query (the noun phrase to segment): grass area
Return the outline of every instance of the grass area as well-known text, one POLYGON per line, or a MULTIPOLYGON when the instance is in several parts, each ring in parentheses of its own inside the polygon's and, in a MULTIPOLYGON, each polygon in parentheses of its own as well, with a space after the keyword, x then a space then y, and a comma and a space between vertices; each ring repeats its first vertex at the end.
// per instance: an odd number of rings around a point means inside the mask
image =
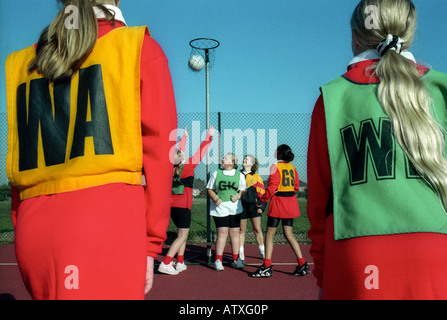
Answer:
POLYGON ((11 202, 9 201, 0 201, 0 232, 2 232, 13 231, 13 227, 11 219, 11 202))
POLYGON ((9 201, 0 201, 0 244, 8 244, 13 243, 13 234, 14 230, 11 219, 11 202, 9 201))

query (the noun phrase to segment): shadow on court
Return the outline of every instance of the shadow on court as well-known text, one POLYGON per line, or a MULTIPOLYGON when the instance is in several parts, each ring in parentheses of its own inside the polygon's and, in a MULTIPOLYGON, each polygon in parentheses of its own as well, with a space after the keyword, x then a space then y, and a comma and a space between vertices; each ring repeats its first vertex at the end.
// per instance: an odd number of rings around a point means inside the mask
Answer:
MULTIPOLYGON (((273 276, 269 278, 251 278, 250 274, 256 270, 262 263, 257 246, 248 244, 245 248, 246 264, 244 270, 236 270, 231 267, 231 251, 229 246, 226 247, 224 261, 224 271, 216 272, 207 254, 206 245, 188 245, 185 257, 188 269, 175 276, 158 273, 157 268, 167 251, 165 246, 162 254, 155 260, 154 275, 154 283, 151 292, 146 296, 146 300, 184 300, 188 301, 207 300, 316 300, 318 296, 318 290, 315 279, 312 274, 301 277, 294 276, 293 272, 297 264, 292 249, 287 245, 275 245, 273 255, 273 276)), ((27 300, 31 299, 23 284, 15 256, 13 245, 0 245, 0 300, 27 300)), ((309 253, 310 245, 302 243, 301 247, 304 257, 308 261, 311 272, 314 268, 309 253)), ((212 246, 212 254, 214 254, 214 246, 212 246)))

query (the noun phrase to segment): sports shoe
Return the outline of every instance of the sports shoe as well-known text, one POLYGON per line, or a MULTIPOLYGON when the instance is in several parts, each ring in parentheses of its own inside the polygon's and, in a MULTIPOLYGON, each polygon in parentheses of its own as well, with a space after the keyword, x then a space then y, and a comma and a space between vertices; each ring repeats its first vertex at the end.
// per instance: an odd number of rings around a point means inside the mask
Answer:
POLYGON ((185 263, 179 263, 177 262, 176 266, 176 270, 179 272, 181 272, 187 270, 187 267, 185 263))
POLYGON ((220 259, 216 259, 218 260, 215 260, 215 264, 214 266, 216 271, 223 271, 224 269, 222 262, 220 259))
POLYGON ((238 269, 243 269, 245 265, 242 261, 240 257, 235 261, 233 261, 232 266, 233 268, 238 269))
POLYGON ((297 276, 303 276, 307 274, 310 274, 310 270, 308 266, 307 262, 302 266, 297 266, 293 274, 297 276))
POLYGON ((173 266, 171 261, 169 264, 165 265, 162 261, 160 265, 159 264, 158 272, 171 275, 177 275, 179 272, 173 266))
POLYGON ((264 277, 270 277, 273 275, 273 271, 272 266, 268 267, 265 267, 263 264, 262 266, 258 268, 258 270, 251 274, 251 277, 259 278, 264 277))

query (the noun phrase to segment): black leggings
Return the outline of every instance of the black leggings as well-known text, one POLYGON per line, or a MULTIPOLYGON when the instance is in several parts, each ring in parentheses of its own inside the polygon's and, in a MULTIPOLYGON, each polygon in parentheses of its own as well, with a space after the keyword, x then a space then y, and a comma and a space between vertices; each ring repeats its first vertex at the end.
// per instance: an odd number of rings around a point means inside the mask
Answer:
POLYGON ((214 221, 216 226, 216 228, 224 227, 233 228, 239 228, 240 226, 241 214, 237 214, 235 215, 230 215, 223 217, 219 217, 213 216, 214 221))
POLYGON ((171 218, 177 228, 183 228, 188 229, 190 228, 191 220, 191 210, 185 208, 181 208, 171 207, 171 218))
POLYGON ((273 228, 277 228, 279 224, 280 221, 282 221, 282 225, 292 227, 294 219, 292 218, 286 219, 282 218, 270 217, 269 215, 267 222, 267 226, 273 228))

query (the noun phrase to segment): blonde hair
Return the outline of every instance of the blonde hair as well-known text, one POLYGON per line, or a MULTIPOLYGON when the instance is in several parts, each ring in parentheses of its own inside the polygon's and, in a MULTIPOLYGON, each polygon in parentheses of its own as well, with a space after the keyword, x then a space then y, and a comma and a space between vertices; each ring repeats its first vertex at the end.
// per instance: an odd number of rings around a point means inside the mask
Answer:
MULTIPOLYGON (((377 64, 373 65, 371 71, 381 80, 378 89, 378 98, 384 111, 389 117, 395 139, 402 148, 416 170, 431 186, 442 202, 445 209, 447 206, 447 162, 445 158, 445 142, 443 132, 441 128, 434 118, 431 110, 432 102, 426 87, 422 81, 421 76, 416 65, 395 51, 388 50, 377 64)), ((404 41, 402 50, 408 49, 414 39, 417 16, 416 9, 411 0, 362 0, 355 10, 351 20, 351 28, 355 33, 357 45, 365 49, 376 49, 379 43, 389 35, 396 35, 404 41), (378 11, 376 24, 379 28, 367 28, 365 24, 368 15, 367 6, 374 6, 378 11)))
POLYGON ((114 14, 107 9, 103 4, 114 3, 114 0, 58 0, 63 6, 59 13, 48 27, 44 29, 37 45, 36 56, 31 62, 28 68, 29 73, 36 71, 52 81, 71 78, 79 69, 94 47, 97 40, 98 28, 97 19, 93 7, 97 7, 105 13, 107 20, 114 20, 114 14), (78 10, 79 14, 78 18, 79 22, 78 28, 67 28, 65 24, 67 17, 65 10, 70 5, 75 6, 78 10))
POLYGON ((231 156, 232 164, 233 164, 233 168, 236 169, 238 168, 238 160, 237 156, 233 153, 230 152, 225 154, 231 156))

